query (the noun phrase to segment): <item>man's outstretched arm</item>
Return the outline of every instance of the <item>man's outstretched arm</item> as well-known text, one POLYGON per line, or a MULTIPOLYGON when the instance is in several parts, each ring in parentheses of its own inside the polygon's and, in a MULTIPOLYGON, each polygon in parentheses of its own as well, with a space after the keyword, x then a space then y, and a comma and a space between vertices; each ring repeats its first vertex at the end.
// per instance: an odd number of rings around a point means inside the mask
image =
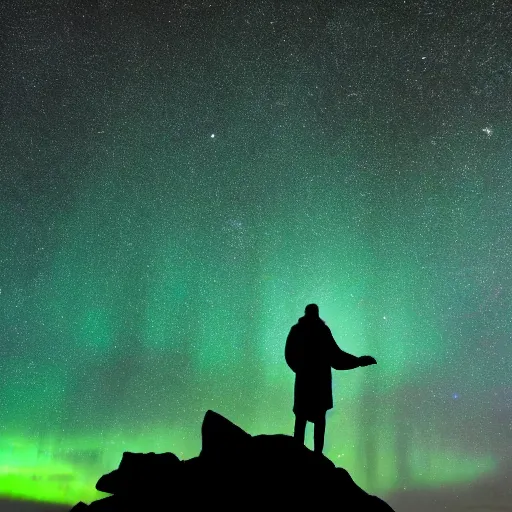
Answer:
POLYGON ((361 366, 358 357, 343 351, 336 345, 332 352, 333 352, 331 359, 331 367, 336 370, 349 370, 357 368, 361 366))
POLYGON ((329 331, 330 363, 332 368, 336 370, 349 370, 373 364, 376 364, 376 360, 370 356, 364 356, 358 357, 348 353, 340 349, 329 331))

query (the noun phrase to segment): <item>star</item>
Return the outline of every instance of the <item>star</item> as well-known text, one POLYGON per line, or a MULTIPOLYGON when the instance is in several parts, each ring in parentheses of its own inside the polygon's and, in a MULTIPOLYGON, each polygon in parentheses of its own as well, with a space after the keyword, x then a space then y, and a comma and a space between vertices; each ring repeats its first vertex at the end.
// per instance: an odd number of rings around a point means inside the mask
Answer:
POLYGON ((490 137, 493 133, 493 129, 489 127, 486 127, 482 128, 482 130, 486 135, 490 137))

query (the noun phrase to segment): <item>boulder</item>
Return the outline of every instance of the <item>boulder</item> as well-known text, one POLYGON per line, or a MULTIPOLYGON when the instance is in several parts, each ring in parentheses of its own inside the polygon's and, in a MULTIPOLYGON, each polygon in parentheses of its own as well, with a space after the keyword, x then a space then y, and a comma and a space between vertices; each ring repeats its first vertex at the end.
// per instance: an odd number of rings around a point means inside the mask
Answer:
POLYGON ((253 436, 214 411, 207 411, 202 426, 202 446, 200 454, 196 457, 182 461, 170 452, 161 454, 124 452, 119 468, 101 477, 96 485, 96 489, 113 495, 86 505, 80 501, 71 511, 76 512, 121 512, 135 510, 147 512, 184 508, 219 509, 226 511, 253 509, 279 510, 285 507, 333 506, 345 512, 364 510, 370 512, 388 512, 393 510, 384 501, 367 493, 356 484, 345 469, 336 467, 327 457, 313 452, 290 436, 278 434, 253 436))
POLYGON ((102 476, 96 484, 96 489, 102 492, 117 495, 129 495, 135 492, 139 494, 156 491, 169 483, 169 480, 179 472, 180 461, 176 455, 170 452, 159 454, 152 452, 146 454, 140 453, 124 452, 118 469, 102 476))

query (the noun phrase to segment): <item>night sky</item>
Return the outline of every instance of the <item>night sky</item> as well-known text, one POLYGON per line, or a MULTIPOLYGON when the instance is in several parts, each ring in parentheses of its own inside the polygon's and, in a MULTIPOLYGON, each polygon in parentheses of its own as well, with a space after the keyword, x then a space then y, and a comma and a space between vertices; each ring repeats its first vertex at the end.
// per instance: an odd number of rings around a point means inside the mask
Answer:
POLYGON ((353 354, 375 356, 378 365, 333 374, 335 408, 327 416, 325 455, 347 469, 362 488, 385 498, 401 512, 410 496, 421 496, 419 503, 453 503, 464 494, 479 511, 512 502, 512 349, 512 6, 509 1, 433 0, 256 1, 8 0, 0 8, 0 496, 73 505, 106 496, 93 488, 100 475, 117 468, 123 451, 172 452, 185 459, 199 454, 201 422, 207 409, 214 409, 252 434, 293 433, 293 374, 283 359, 286 336, 309 302, 317 303, 340 348, 353 354))

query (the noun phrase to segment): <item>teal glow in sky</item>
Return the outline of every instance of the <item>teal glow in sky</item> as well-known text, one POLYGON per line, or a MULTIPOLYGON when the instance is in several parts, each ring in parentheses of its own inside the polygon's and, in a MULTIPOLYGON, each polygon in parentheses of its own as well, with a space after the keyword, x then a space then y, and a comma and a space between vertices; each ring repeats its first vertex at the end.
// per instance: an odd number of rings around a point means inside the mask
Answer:
POLYGON ((252 434, 293 432, 293 375, 283 359, 287 333, 309 302, 315 302, 341 348, 356 355, 373 354, 379 365, 334 374, 334 408, 327 416, 325 454, 368 491, 397 500, 416 492, 431 500, 441 490, 470 486, 482 504, 498 506, 510 489, 511 391, 510 385, 512 176, 511 171, 511 8, 504 2, 396 2, 296 3, 295 7, 278 7, 274 1, 244 8, 238 2, 134 3, 122 7, 106 1, 26 7, 11 1, 3 20, 1 94, 4 99, 0 160, 0 496, 72 505, 104 496, 93 488, 100 475, 117 467, 123 451, 172 451, 182 459, 198 455, 201 423, 207 408, 219 412, 252 434))

